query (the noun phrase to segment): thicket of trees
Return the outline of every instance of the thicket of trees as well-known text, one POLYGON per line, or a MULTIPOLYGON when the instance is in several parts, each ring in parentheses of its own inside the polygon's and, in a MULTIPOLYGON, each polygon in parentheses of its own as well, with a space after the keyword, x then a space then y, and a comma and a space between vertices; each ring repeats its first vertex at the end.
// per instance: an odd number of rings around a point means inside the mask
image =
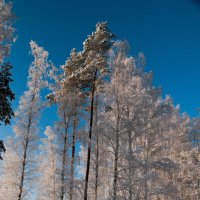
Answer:
MULTIPOLYGON (((96 30, 83 42, 83 51, 72 50, 69 57, 61 68, 57 68, 48 59, 48 52, 34 42, 30 42, 31 51, 34 59, 30 66, 27 84, 27 89, 21 97, 18 108, 15 114, 14 136, 7 139, 6 144, 7 150, 4 156, 4 160, 1 165, 0 188, 0 199, 5 200, 23 200, 27 199, 50 200, 146 200, 200 200, 200 164, 199 147, 200 127, 199 118, 192 119, 185 113, 181 114, 179 106, 175 106, 170 96, 162 97, 162 89, 152 85, 152 72, 145 72, 145 57, 141 53, 136 57, 129 56, 129 44, 124 41, 114 41, 114 35, 109 29, 107 23, 101 22, 96 25, 96 30), (57 113, 51 113, 58 117, 53 126, 51 121, 44 132, 44 137, 40 138, 39 119, 42 110, 52 105, 57 106, 57 113), (50 94, 44 97, 48 90, 50 94)), ((1 24, 7 23, 7 37, 0 38, 1 49, 5 49, 3 39, 9 40, 12 36, 13 29, 10 23, 12 16, 10 9, 11 4, 7 4, 2 0, 0 0, 0 10, 5 9, 5 13, 0 12, 1 24)), ((1 115, 0 121, 9 120, 13 112, 9 107, 10 114, 1 115)), ((0 49, 0 58, 4 58, 6 54, 0 49)), ((13 94, 10 90, 11 100, 13 94)))

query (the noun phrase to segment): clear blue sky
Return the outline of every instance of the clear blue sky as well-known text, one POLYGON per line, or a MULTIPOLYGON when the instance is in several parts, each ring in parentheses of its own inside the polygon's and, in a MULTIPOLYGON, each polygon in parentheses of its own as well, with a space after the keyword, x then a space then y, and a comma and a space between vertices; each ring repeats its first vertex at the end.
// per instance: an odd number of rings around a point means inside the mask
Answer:
MULTIPOLYGON (((13 107, 17 107, 19 98, 26 88, 26 81, 28 73, 28 68, 33 58, 29 54, 29 41, 32 39, 45 48, 50 54, 50 59, 58 66, 63 64, 68 56, 71 49, 74 48, 81 50, 83 42, 89 33, 95 30, 95 24, 100 21, 108 21, 110 28, 118 37, 118 39, 125 39, 129 41, 131 45, 131 53, 134 55, 141 51, 146 55, 147 61, 147 71, 152 70, 154 73, 154 85, 162 85, 164 94, 169 94, 173 97, 175 104, 180 104, 182 110, 193 116, 197 115, 196 108, 200 106, 200 7, 200 1, 196 0, 103 0, 99 1, 95 0, 13 0, 14 7, 14 11, 18 18, 15 24, 17 31, 18 39, 13 46, 9 60, 14 66, 13 73, 14 83, 12 87, 16 95, 16 100, 13 107)), ((6 135, 11 133, 11 127, 1 127, 1 131, 6 135)), ((45 112, 47 112, 49 121, 52 123, 55 113, 50 110, 45 112)), ((41 125, 42 131, 47 123, 47 117, 43 117, 41 125)))

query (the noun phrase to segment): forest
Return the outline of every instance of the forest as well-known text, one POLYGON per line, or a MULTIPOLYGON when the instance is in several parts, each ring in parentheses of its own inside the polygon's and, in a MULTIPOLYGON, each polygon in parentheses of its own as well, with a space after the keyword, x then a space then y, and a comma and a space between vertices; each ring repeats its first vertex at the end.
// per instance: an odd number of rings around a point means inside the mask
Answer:
POLYGON ((162 88, 153 85, 153 73, 145 70, 146 60, 144 54, 140 53, 136 56, 131 56, 129 52, 130 46, 128 41, 119 40, 109 27, 107 22, 98 22, 93 32, 85 39, 81 52, 74 48, 62 66, 58 67, 49 59, 49 53, 34 41, 30 41, 30 49, 32 58, 27 79, 27 88, 21 96, 16 111, 12 107, 12 102, 15 98, 14 92, 9 86, 12 81, 12 64, 4 61, 8 56, 15 37, 14 17, 11 3, 0 0, 0 123, 8 126, 14 120, 12 126, 14 134, 0 142, 1 155, 0 200, 142 200, 200 200, 200 158, 199 151, 200 119, 196 117, 191 117, 187 114, 180 111, 180 105, 174 105, 171 95, 163 97, 162 88), (41 117, 44 110, 53 106, 58 110, 53 113, 58 119, 45 128, 45 132, 41 135, 39 127, 41 117))

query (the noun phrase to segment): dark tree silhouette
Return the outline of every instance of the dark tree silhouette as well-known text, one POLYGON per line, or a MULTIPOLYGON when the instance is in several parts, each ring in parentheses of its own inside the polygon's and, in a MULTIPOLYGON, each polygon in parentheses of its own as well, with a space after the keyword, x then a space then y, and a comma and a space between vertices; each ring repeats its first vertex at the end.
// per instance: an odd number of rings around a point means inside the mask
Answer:
POLYGON ((11 75, 12 75, 10 71, 12 68, 12 67, 9 63, 2 65, 0 68, 0 126, 2 121, 5 125, 10 124, 10 119, 11 121, 12 116, 14 116, 14 113, 11 106, 11 100, 12 102, 15 98, 15 96, 14 94, 10 88, 10 82, 12 82, 13 81, 11 77, 11 75))

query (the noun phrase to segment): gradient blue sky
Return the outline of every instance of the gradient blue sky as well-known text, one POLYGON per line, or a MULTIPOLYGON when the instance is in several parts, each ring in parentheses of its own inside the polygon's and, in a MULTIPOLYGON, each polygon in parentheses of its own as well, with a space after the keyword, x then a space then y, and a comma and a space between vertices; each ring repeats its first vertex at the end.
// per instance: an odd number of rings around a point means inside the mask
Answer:
MULTIPOLYGON (((14 83, 12 87, 16 94, 16 100, 13 105, 17 107, 19 98, 23 93, 26 88, 26 83, 28 72, 28 68, 33 58, 29 54, 29 41, 32 39, 45 48, 50 54, 50 59, 58 66, 63 64, 68 56, 71 49, 74 48, 81 50, 83 42, 89 33, 95 30, 95 24, 100 21, 108 21, 110 28, 118 37, 118 39, 125 39, 130 42, 132 55, 136 55, 140 50, 144 53, 147 59, 147 71, 154 71, 154 85, 162 85, 164 94, 169 94, 173 97, 175 104, 180 104, 182 111, 187 111, 192 117, 198 114, 195 108, 200 107, 200 93, 199 89, 200 83, 200 1, 196 0, 111 0, 44 0, 13 0, 14 7, 14 11, 18 18, 15 24, 17 31, 18 39, 12 48, 11 55, 8 60, 14 65, 13 73, 14 83)), ((51 110, 47 110, 48 117, 42 117, 41 130, 49 123, 53 121, 55 113, 51 110)), ((11 135, 11 128, 9 127, 1 127, 1 134, 7 135, 11 135)))

